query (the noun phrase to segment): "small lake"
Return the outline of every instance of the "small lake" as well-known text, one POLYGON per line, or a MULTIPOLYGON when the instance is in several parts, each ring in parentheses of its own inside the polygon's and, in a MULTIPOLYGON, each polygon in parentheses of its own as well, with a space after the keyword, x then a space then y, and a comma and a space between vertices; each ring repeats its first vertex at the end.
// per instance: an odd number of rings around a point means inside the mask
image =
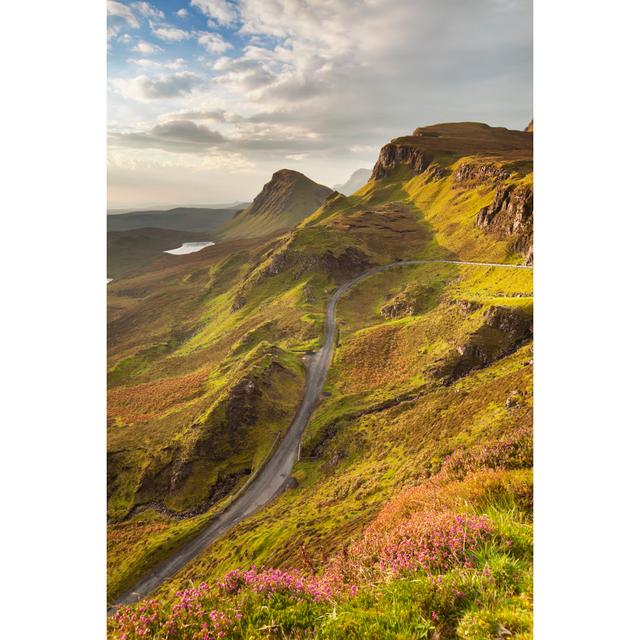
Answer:
POLYGON ((212 246, 216 243, 212 242, 185 242, 179 248, 164 251, 164 253, 175 255, 182 255, 191 253, 199 251, 209 246, 212 246))

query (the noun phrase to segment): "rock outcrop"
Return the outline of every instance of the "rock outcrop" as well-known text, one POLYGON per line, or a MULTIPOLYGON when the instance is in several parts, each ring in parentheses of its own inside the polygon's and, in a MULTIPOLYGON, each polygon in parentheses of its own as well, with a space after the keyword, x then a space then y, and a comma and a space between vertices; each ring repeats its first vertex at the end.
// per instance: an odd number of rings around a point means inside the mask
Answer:
POLYGON ((473 370, 483 368, 495 361, 513 352, 520 346, 531 340, 533 336, 533 327, 531 309, 527 308, 491 306, 483 313, 484 323, 469 339, 466 343, 459 345, 438 365, 430 372, 437 378, 441 378, 446 386, 473 370))
POLYGON ((476 218, 476 225, 485 231, 495 233, 502 239, 513 239, 512 246, 513 250, 521 253, 527 259, 527 264, 531 264, 533 257, 533 189, 531 185, 502 185, 497 190, 493 202, 479 211, 476 218))
POLYGON ((400 145, 392 142, 383 146, 380 152, 379 157, 372 171, 371 178, 375 180, 379 180, 386 177, 400 164, 408 166, 413 173, 417 175, 425 171, 433 160, 433 155, 425 152, 414 146, 408 145, 400 145))
POLYGON ((471 183, 475 184, 484 183, 492 183, 509 178, 511 172, 506 168, 500 165, 493 163, 464 163, 459 165, 453 177, 454 182, 459 183, 471 183))
POLYGON ((391 320, 414 315, 423 311, 427 303, 429 296, 434 293, 434 288, 421 285, 409 284, 381 308, 380 312, 383 317, 391 320))
POLYGON ((286 244, 282 249, 273 253, 264 265, 252 272, 250 276, 236 296, 232 304, 232 310, 237 311, 245 305, 248 291, 262 282, 267 278, 276 276, 286 271, 291 271, 294 279, 301 277, 310 271, 316 270, 326 274, 332 280, 337 282, 351 278, 373 266, 367 255, 357 247, 350 246, 340 253, 336 253, 329 249, 319 254, 308 254, 297 251, 286 244))

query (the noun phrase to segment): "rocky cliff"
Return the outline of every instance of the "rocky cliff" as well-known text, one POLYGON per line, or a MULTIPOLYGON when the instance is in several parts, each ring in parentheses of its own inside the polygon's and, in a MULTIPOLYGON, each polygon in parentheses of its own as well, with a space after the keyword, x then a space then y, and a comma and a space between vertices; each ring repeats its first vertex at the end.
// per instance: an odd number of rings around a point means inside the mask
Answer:
POLYGON ((405 136, 393 140, 382 148, 371 177, 376 180, 388 177, 395 168, 401 165, 407 166, 415 175, 424 172, 435 159, 445 158, 449 161, 466 156, 492 156, 511 161, 532 160, 532 136, 527 132, 511 130, 499 127, 494 127, 481 123, 465 122, 433 125, 416 129, 411 136, 405 136))
POLYGON ((477 226, 486 231, 496 233, 501 239, 513 239, 512 248, 524 256, 527 264, 532 264, 533 258, 533 189, 531 185, 505 185, 498 187, 492 203, 478 212, 476 220, 477 226))

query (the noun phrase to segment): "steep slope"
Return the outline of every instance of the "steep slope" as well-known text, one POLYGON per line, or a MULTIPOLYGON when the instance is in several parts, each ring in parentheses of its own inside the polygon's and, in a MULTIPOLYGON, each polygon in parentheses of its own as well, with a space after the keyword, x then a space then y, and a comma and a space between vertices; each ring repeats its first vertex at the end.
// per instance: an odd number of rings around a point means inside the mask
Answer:
POLYGON ((300 173, 292 170, 283 169, 276 172, 248 208, 240 212, 219 231, 220 237, 227 239, 245 237, 259 237, 275 231, 292 228, 308 215, 317 209, 332 192, 330 188, 316 183, 300 173))
POLYGON ((185 231, 197 231, 210 232, 215 230, 232 218, 239 209, 238 208, 216 209, 189 207, 179 207, 164 211, 139 211, 107 216, 107 231, 119 231, 143 228, 155 228, 185 231))
POLYGON ((361 168, 354 172, 346 183, 334 186, 335 191, 348 196, 351 195, 367 183, 371 174, 371 170, 361 168))
MULTIPOLYGON (((267 455, 277 429, 286 429, 303 384, 302 357, 323 340, 325 306, 335 287, 374 265, 417 258, 522 264, 528 255, 532 202, 512 195, 532 188, 531 134, 470 123, 424 127, 383 147, 372 180, 354 196, 333 195, 293 230, 275 237, 220 244, 169 269, 156 269, 110 285, 110 460, 110 594, 116 594, 202 525, 267 455), (231 440, 236 426, 225 410, 231 391, 248 378, 266 401, 239 438, 231 440), (266 358, 276 359, 283 367, 278 389, 267 389, 266 358), (180 484, 168 492, 173 471, 180 469, 180 484), (145 484, 142 479, 149 468, 160 481, 145 484), (233 455, 225 448, 217 460, 219 443, 233 442, 233 455), (210 415, 215 415, 215 433, 208 428, 210 415), (215 493, 222 480, 228 493, 215 493), (276 413, 286 396, 285 412, 276 413), (202 448, 192 447, 191 433, 202 448)), ((339 342, 322 399, 308 427, 290 489, 263 510, 237 526, 182 571, 160 593, 161 600, 190 581, 214 580, 233 568, 247 569, 252 565, 309 569, 308 560, 323 566, 323 554, 340 553, 394 496, 435 476, 447 455, 494 443, 531 429, 532 376, 531 357, 532 272, 524 269, 501 270, 485 266, 439 264, 404 267, 376 275, 355 287, 338 306, 339 342)), ((526 605, 530 596, 524 580, 517 588, 526 605)), ((516 514, 528 528, 530 513, 524 508, 516 514)), ((494 521, 513 517, 496 512, 494 521)))

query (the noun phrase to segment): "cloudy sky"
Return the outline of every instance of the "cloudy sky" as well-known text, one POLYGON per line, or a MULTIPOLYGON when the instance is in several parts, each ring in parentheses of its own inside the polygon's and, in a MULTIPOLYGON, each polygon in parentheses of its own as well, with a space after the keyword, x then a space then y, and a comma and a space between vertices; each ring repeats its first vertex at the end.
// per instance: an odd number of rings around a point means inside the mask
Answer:
POLYGON ((382 144, 419 126, 440 122, 473 120, 522 130, 532 116, 532 0, 166 0, 150 2, 108 0, 108 181, 109 207, 218 203, 252 199, 277 168, 293 168, 328 186, 345 181, 355 169, 372 167, 382 144))

